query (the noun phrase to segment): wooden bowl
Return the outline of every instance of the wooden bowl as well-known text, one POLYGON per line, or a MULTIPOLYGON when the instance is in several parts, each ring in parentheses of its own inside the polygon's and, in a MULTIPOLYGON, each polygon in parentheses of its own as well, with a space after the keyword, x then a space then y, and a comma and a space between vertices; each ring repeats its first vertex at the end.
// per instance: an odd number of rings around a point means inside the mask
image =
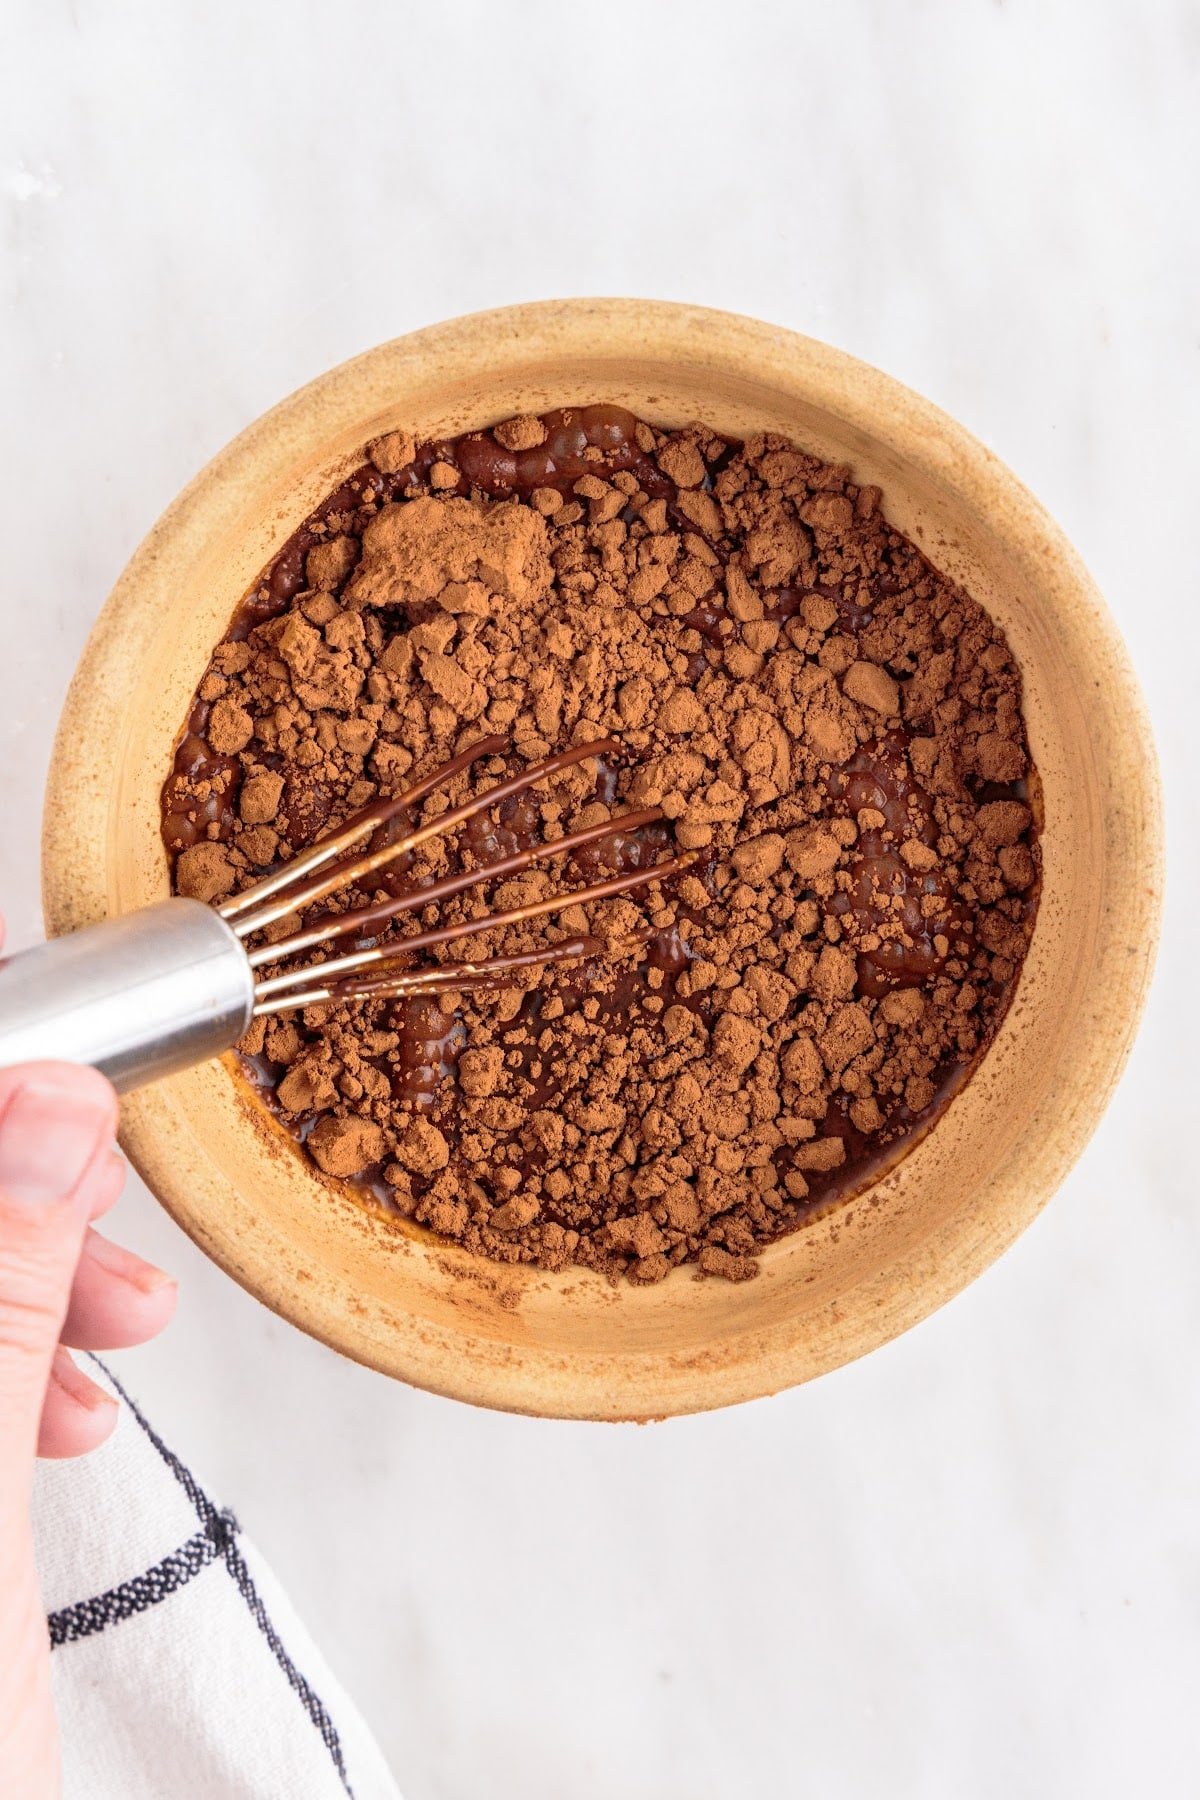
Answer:
POLYGON ((686 1266, 653 1288, 613 1287, 588 1272, 505 1268, 379 1219, 314 1170, 247 1092, 230 1057, 163 1082, 124 1101, 122 1142, 145 1179, 193 1240, 260 1300, 326 1343, 383 1371, 462 1400, 529 1413, 596 1418, 653 1417, 731 1404, 803 1381, 863 1354, 919 1321, 975 1277, 1026 1228, 1080 1153, 1112 1092, 1134 1035, 1156 949, 1162 858, 1153 740, 1124 647, 1095 587, 1059 530, 1013 476, 955 422, 886 376, 825 345, 749 319, 677 305, 602 299, 512 307, 450 322, 377 348, 313 382, 242 433, 179 497, 141 545, 100 615, 71 688, 53 755, 45 821, 44 882, 48 928, 56 934, 165 896, 169 877, 159 834, 158 796, 191 695, 242 593, 306 514, 361 460, 364 441, 397 426, 447 436, 517 413, 604 398, 663 425, 702 420, 733 436, 768 428, 882 486, 888 517, 999 620, 1023 669, 1028 733, 1045 789, 1044 888, 1035 935, 1014 1002, 982 1067, 929 1136, 890 1174, 840 1210, 766 1249, 755 1282, 698 1281, 686 1266))

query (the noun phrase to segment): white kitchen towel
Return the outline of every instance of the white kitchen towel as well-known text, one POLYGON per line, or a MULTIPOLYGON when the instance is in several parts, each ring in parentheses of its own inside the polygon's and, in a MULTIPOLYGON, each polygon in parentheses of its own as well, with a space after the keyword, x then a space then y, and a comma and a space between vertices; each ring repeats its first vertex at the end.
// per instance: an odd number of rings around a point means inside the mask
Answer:
POLYGON ((398 1800, 397 1790, 373 1740, 230 1511, 218 1508, 105 1367, 91 1359, 93 1375, 121 1400, 118 1425, 108 1443, 85 1459, 39 1465, 34 1494, 35 1546, 51 1641, 53 1690, 62 1738, 65 1800, 345 1800, 398 1800))

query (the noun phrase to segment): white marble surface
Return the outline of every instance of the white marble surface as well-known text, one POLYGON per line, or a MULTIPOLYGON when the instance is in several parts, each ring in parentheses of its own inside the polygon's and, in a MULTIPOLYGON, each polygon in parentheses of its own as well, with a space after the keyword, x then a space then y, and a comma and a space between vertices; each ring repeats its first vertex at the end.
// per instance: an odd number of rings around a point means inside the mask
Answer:
POLYGON ((1039 492, 1082 549, 1128 636, 1155 713, 1173 810, 1173 894, 1159 979, 1132 1067, 1095 1141, 1041 1223, 977 1286, 902 1342, 810 1388, 738 1410, 646 1430, 537 1423, 474 1412, 391 1384, 344 1362, 268 1315, 203 1261, 134 1181, 116 1218, 123 1235, 183 1277, 179 1319, 164 1342, 120 1359, 122 1373, 258 1537, 376 1727, 410 1800, 705 1800, 810 1795, 856 1800, 1195 1794, 1200 1616, 1200 1232, 1194 1164, 1178 1133, 1194 1088, 1196 810, 1194 468, 1198 263, 1193 223, 1199 32, 1188 0, 791 4, 382 6, 9 0, 0 95, 4 427, 0 541, 0 893, 20 943, 36 934, 38 802, 56 713, 75 659, 112 579, 159 510, 208 456, 275 399, 346 355, 419 324, 509 299, 610 292, 689 298, 825 335, 925 391, 982 436, 1039 492))

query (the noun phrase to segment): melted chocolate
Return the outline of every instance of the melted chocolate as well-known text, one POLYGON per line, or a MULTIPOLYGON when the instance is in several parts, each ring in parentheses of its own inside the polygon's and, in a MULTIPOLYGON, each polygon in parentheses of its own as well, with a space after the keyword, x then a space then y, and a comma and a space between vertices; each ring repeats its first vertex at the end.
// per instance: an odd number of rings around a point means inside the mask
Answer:
MULTIPOLYGON (((238 641, 284 609, 305 584, 305 560, 330 532, 359 536, 379 507, 423 486, 436 463, 459 473, 440 493, 525 498, 546 487, 567 495, 581 476, 631 471, 646 496, 664 499, 679 529, 695 534, 696 525, 675 512, 676 487, 636 443, 634 417, 618 406, 597 405, 543 414, 546 440, 534 449, 510 452, 488 434, 424 443, 408 466, 387 475, 368 465, 356 470, 294 533, 236 612, 226 638, 238 641)), ((941 875, 905 866, 887 834, 903 833, 931 846, 936 840, 932 801, 911 770, 908 732, 895 728, 834 770, 828 785, 839 817, 879 813, 878 827, 860 827, 849 887, 823 903, 830 919, 875 942, 857 955, 858 993, 872 997, 929 982, 953 955, 966 956, 973 946, 974 922, 946 891, 941 875), (900 915, 904 938, 878 933, 900 915)), ((928 1130, 969 1076, 974 1062, 946 1062, 931 1074, 932 1098, 919 1112, 895 1099, 882 1129, 865 1135, 851 1123, 849 1096, 837 1094, 816 1126, 817 1137, 843 1139, 846 1159, 836 1169, 806 1171, 809 1194, 780 1210, 779 1235, 871 1184, 928 1130)), ((676 994, 692 955, 677 926, 646 937, 642 961, 598 995, 585 965, 556 971, 552 992, 562 1017, 590 1004, 590 1018, 642 1026, 671 1005, 684 1005, 709 1026, 716 1016, 710 992, 676 994)), ((214 754, 203 737, 210 707, 197 697, 163 791, 161 831, 172 855, 205 839, 225 842, 232 830, 240 776, 237 758, 214 754)), ((462 1019, 432 998, 394 1003, 388 1020, 397 1045, 377 1062, 396 1098, 427 1112, 454 1074, 467 1037, 462 1019)), ((506 1028, 510 1060, 528 1080, 527 1110, 553 1107, 565 1084, 562 1043, 545 1043, 546 991, 528 992, 506 1028)), ((467 824, 460 842, 480 864, 511 854, 541 836, 536 799, 525 793, 467 824)), ((568 875, 582 883, 656 862, 673 844, 665 822, 577 851, 568 875)), ((283 767, 284 793, 276 826, 291 851, 313 842, 331 822, 332 796, 307 769, 283 767)), ((714 593, 678 619, 696 633, 689 674, 696 680, 740 628, 714 593)), ((844 590, 822 586, 820 598, 834 600, 843 629, 858 632, 872 623, 872 606, 898 587, 886 574, 876 577, 873 596, 856 580, 844 590)), ((286 1069, 262 1054, 241 1059, 252 1082, 268 1106, 286 1069)), ((766 618, 785 622, 799 612, 810 590, 783 586, 764 595, 766 618)), ((356 1182, 365 1193, 394 1210, 394 1192, 376 1166, 356 1182)), ((600 761, 594 795, 607 805, 616 795, 617 765, 600 761)), ((1030 798, 1025 782, 981 787, 976 800, 1030 798)), ((408 884, 406 859, 377 876, 376 886, 399 893, 408 884)), ((541 1218, 578 1226, 577 1205, 544 1201, 541 1218)), ((518 1165, 525 1176, 538 1170, 546 1156, 534 1145, 526 1145, 518 1165)), ((314 1115, 284 1123, 302 1143, 316 1119, 314 1115)), ((997 1024, 1014 982, 995 985, 997 1024)), ((438 1119, 454 1150, 454 1111, 438 1119)), ((782 1176, 792 1163, 786 1146, 774 1158, 782 1176)), ((695 872, 711 885, 712 868, 702 856, 695 872)), ((1035 886, 1024 902, 1029 917, 1038 904, 1035 886)))

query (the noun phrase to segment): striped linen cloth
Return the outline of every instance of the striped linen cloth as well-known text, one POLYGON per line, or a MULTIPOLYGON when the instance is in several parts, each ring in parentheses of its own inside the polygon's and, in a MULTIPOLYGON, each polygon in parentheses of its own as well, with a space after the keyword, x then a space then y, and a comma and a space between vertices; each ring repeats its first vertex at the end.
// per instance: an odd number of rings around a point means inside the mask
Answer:
POLYGON ((53 1689, 62 1740, 65 1800, 346 1800, 398 1800, 398 1792, 370 1735, 232 1514, 212 1501, 107 1369, 93 1359, 91 1373, 122 1401, 118 1426, 106 1445, 80 1461, 39 1464, 34 1493, 35 1544, 51 1639, 53 1689))

